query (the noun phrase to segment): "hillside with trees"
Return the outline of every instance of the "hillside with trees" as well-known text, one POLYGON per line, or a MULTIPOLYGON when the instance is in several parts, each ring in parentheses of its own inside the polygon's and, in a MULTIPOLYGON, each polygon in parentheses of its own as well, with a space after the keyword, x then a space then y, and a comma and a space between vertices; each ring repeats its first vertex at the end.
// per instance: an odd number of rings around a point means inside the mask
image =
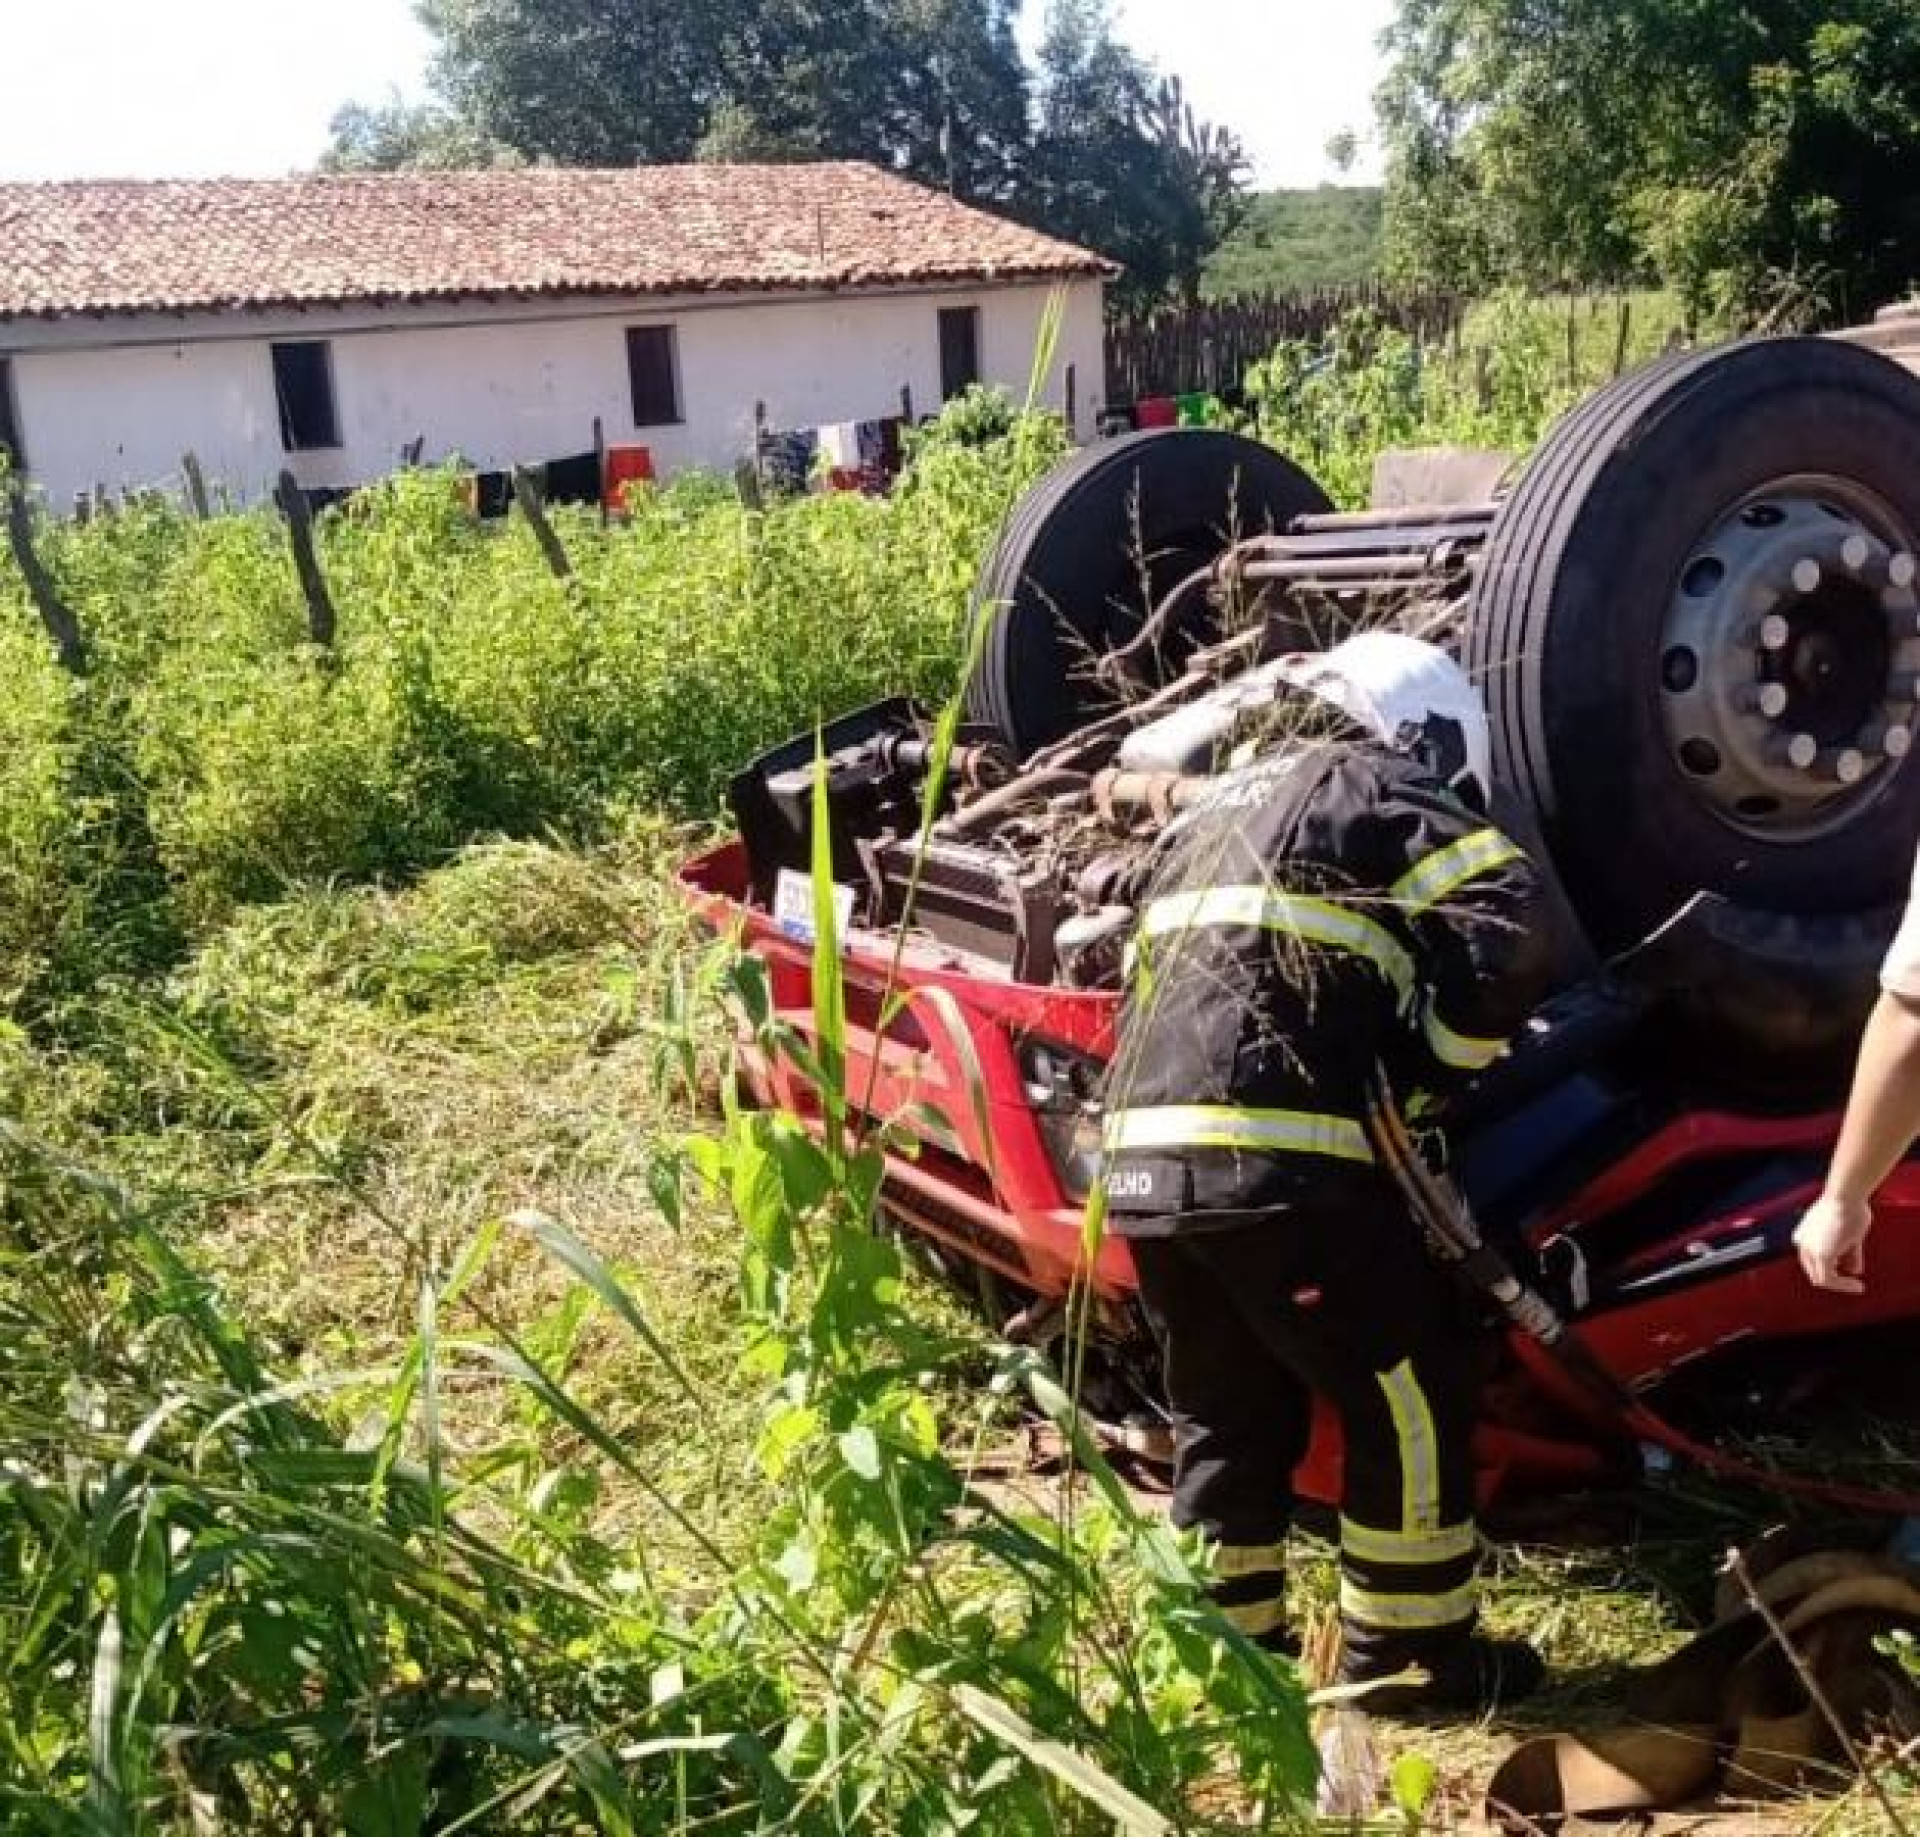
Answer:
POLYGON ((1207 298, 1220 299, 1292 289, 1350 285, 1374 279, 1381 270, 1384 194, 1378 187, 1323 185, 1313 188, 1272 190, 1254 195, 1238 228, 1206 258, 1201 289, 1207 298))

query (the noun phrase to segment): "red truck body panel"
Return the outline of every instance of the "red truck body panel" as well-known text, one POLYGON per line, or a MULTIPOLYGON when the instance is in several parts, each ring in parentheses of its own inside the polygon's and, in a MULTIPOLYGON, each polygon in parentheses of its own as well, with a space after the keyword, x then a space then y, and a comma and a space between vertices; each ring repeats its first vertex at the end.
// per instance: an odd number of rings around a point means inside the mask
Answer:
MULTIPOLYGON (((888 1152, 884 1201, 894 1214, 955 1254, 1042 1298, 1063 1296, 1083 1271, 1084 1203, 1065 1188, 1023 1077, 1017 1043, 1038 1037, 1103 1061, 1112 1053, 1116 996, 1017 984, 980 973, 954 954, 855 928, 843 942, 849 1091, 857 1108, 919 1144, 917 1153, 888 1152)), ((1531 1235, 1577 1234, 1590 1262, 1606 1265, 1613 1302, 1580 1318, 1579 1334, 1623 1382, 1642 1390, 1742 1341, 1802 1339, 1920 1315, 1920 1164, 1907 1163, 1879 1196, 1873 1284, 1864 1298, 1822 1294, 1807 1284, 1785 1240, 1816 1187, 1809 1180, 1722 1215, 1678 1216, 1649 1239, 1642 1221, 1630 1246, 1609 1250, 1609 1227, 1663 1186, 1717 1160, 1820 1157, 1833 1143, 1837 1116, 1763 1118, 1706 1110, 1676 1115, 1546 1213, 1531 1235)), ((1478 1446, 1483 1497, 1514 1487, 1585 1486, 1632 1470, 1616 1431, 1538 1346, 1511 1333, 1487 1392, 1478 1446)), ((687 863, 679 875, 686 898, 714 933, 734 936, 768 968, 776 1013, 804 1036, 812 1033, 812 946, 751 903, 744 847, 730 840, 687 863)), ((757 1101, 813 1118, 820 1106, 798 1071, 747 1048, 743 1070, 757 1101)), ((1306 1498, 1338 1501, 1340 1452, 1337 1422, 1324 1409, 1297 1485, 1306 1498)), ((1106 1237, 1089 1268, 1095 1295, 1111 1310, 1129 1308, 1136 1282, 1125 1243, 1106 1237)))

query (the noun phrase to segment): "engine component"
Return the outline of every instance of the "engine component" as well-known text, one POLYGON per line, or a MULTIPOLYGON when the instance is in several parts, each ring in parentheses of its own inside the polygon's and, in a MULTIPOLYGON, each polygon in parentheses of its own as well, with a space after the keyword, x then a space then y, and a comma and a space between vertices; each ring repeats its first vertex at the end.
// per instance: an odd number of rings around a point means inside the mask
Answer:
POLYGON ((1138 773, 1187 775, 1212 773, 1218 768, 1247 718, 1271 706, 1281 687, 1282 663, 1277 659, 1223 685, 1191 703, 1134 730, 1119 747, 1116 760, 1123 769, 1138 773))

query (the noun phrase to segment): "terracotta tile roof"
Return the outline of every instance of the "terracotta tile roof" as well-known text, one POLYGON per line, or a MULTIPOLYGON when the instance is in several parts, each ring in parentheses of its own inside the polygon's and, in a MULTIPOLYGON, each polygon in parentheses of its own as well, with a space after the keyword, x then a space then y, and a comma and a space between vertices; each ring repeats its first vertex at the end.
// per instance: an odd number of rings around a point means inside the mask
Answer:
POLYGON ((1053 277, 1111 272, 1101 258, 863 163, 827 162, 801 165, 665 166, 634 169, 382 174, 256 180, 0 182, 0 318, 458 298, 841 288, 893 283, 1053 277))

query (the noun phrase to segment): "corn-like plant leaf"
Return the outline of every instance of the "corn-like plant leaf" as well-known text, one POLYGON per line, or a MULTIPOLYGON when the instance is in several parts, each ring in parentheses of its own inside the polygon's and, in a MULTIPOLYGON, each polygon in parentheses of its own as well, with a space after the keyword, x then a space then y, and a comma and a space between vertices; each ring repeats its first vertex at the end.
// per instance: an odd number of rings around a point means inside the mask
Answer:
POLYGON ((815 769, 812 791, 811 888, 813 912, 812 995, 816 1050, 819 1060, 819 1093, 823 1110, 828 1151, 837 1162, 844 1151, 847 1102, 845 989, 834 895, 831 804, 828 795, 823 733, 816 729, 815 769))
POLYGON ((971 1721, 1112 1818, 1126 1837, 1173 1837, 1175 1824, 1083 1755, 1040 1734, 1010 1706, 974 1686, 962 1683, 954 1691, 956 1706, 971 1721))
POLYGON ((526 1231, 549 1255, 573 1272, 638 1337, 691 1401, 701 1403, 700 1393, 663 1337, 652 1326, 628 1290, 591 1248, 557 1221, 541 1213, 524 1210, 512 1215, 509 1222, 526 1231))

